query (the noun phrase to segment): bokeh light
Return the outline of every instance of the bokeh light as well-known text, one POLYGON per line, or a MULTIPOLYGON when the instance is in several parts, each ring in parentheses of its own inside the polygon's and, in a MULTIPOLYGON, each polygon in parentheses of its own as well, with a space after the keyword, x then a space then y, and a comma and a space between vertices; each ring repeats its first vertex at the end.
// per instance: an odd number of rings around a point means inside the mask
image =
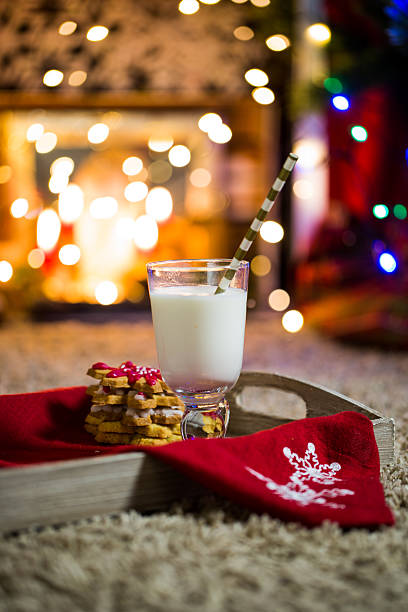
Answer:
POLYGON ((47 252, 51 251, 57 243, 60 235, 61 227, 61 222, 56 212, 52 208, 47 208, 40 213, 37 220, 37 246, 44 251, 47 252))
POLYGON ((159 152, 164 152, 170 149, 174 143, 174 142, 173 138, 157 138, 151 137, 148 141, 148 146, 152 151, 159 152))
POLYGON ((204 4, 211 5, 217 4, 217 3, 221 1, 219 0, 200 0, 200 2, 204 4))
POLYGON ((58 255, 60 261, 63 265, 70 266, 75 265, 79 261, 81 253, 80 249, 77 245, 73 244, 66 244, 60 248, 58 255))
POLYGON ((134 235, 135 220, 131 217, 125 216, 127 217, 122 217, 117 220, 115 227, 115 231, 118 237, 125 240, 132 240, 134 235))
POLYGON ((77 87, 80 86, 86 81, 87 77, 87 72, 82 70, 77 70, 72 72, 69 76, 68 80, 68 84, 73 87, 77 87))
POLYGON ((343 89, 342 83, 341 82, 338 78, 334 77, 327 77, 326 79, 325 77, 323 84, 326 90, 333 94, 339 94, 343 89))
POLYGON ((313 43, 317 45, 324 45, 330 42, 331 38, 331 33, 330 29, 326 24, 322 23, 316 23, 309 26, 306 30, 306 35, 309 40, 313 43))
POLYGON ((97 301, 99 303, 102 305, 108 305, 112 304, 117 300, 118 296, 118 289, 116 285, 111 281, 106 280, 99 283, 95 288, 94 294, 97 301))
POLYGON ((294 146, 294 152, 299 158, 297 163, 299 167, 306 168, 312 168, 320 164, 324 160, 326 153, 326 149, 324 143, 320 140, 316 138, 305 138, 296 142, 294 146))
POLYGON ((260 87, 264 86, 269 82, 269 78, 267 74, 263 70, 255 68, 253 68, 246 71, 244 76, 246 81, 251 85, 255 87, 260 87))
POLYGON ((25 216, 28 211, 29 207, 29 203, 27 199, 23 198, 16 198, 18 199, 14 200, 10 207, 10 214, 15 218, 21 218, 25 216))
POLYGON ((368 134, 366 129, 362 126, 358 125, 355 125, 351 128, 350 132, 353 139, 359 142, 364 142, 367 140, 368 134))
POLYGON ((136 219, 134 231, 134 243, 139 249, 148 251, 155 247, 158 241, 158 235, 159 235, 157 223, 151 216, 146 214, 147 215, 142 215, 136 219))
POLYGON ((290 46, 290 39, 285 36, 280 34, 276 34, 267 38, 265 42, 266 46, 273 51, 280 52, 286 49, 290 46))
POLYGON ((186 15, 190 15, 194 14, 199 10, 200 6, 198 1, 196 0, 181 0, 181 2, 179 2, 178 8, 180 12, 186 15))
POLYGON ((218 144, 224 144, 230 141, 232 137, 232 132, 229 126, 223 123, 211 128, 208 132, 208 136, 210 140, 218 144))
POLYGON ((164 183, 168 181, 172 176, 173 172, 173 168, 170 163, 164 160, 158 160, 151 163, 148 168, 148 177, 152 183, 164 183))
POLYGON ((250 27, 246 26, 239 26, 234 29, 233 34, 238 40, 243 41, 247 41, 251 40, 254 36, 254 32, 250 27))
POLYGON ((52 69, 46 72, 43 77, 43 84, 49 87, 55 87, 57 86, 63 81, 64 75, 60 70, 52 69))
POLYGON ((207 187, 210 183, 212 179, 212 175, 207 169, 203 168, 197 168, 192 171, 189 178, 192 185, 196 187, 201 188, 207 187))
POLYGON ((345 111, 349 109, 350 107, 350 102, 348 98, 346 96, 342 95, 336 95, 332 97, 331 102, 332 106, 337 110, 341 111, 345 111))
POLYGON ((94 42, 102 41, 103 40, 107 37, 109 33, 109 29, 107 27, 100 25, 95 25, 90 28, 87 32, 86 37, 89 41, 94 42))
POLYGON ((45 132, 36 140, 35 147, 36 151, 41 154, 45 154, 50 152, 56 147, 57 141, 57 135, 52 132, 45 132))
POLYGON ((94 199, 89 206, 89 211, 91 216, 96 219, 109 219, 115 216, 118 210, 118 202, 114 197, 110 196, 105 196, 94 199))
POLYGON ((45 260, 45 254, 43 250, 38 248, 34 248, 28 253, 27 260, 29 266, 34 269, 38 269, 39 268, 44 264, 45 260))
POLYGON ((256 255, 251 261, 251 272, 256 276, 261 276, 259 277, 265 276, 270 273, 271 267, 271 262, 269 258, 264 255, 256 255))
POLYGON ((129 176, 137 175, 143 168, 143 162, 140 158, 135 156, 132 156, 125 159, 122 165, 122 169, 123 173, 129 176))
POLYGON ((126 186, 124 191, 124 195, 126 199, 130 202, 138 202, 143 200, 147 196, 148 192, 148 187, 144 182, 140 181, 133 181, 126 186))
POLYGON ((396 204, 393 209, 393 213, 395 217, 401 220, 403 220, 408 217, 407 216, 407 209, 404 205, 400 204, 396 204))
POLYGON ((28 142, 34 142, 36 141, 43 135, 44 131, 44 126, 40 123, 34 123, 28 127, 26 134, 26 138, 28 142))
POLYGON ((66 36, 70 35, 76 31, 77 27, 77 23, 73 21, 65 21, 59 26, 58 33, 61 35, 66 36))
POLYGON ((303 315, 299 311, 295 310, 288 310, 282 317, 282 325, 285 330, 291 333, 295 333, 299 331, 303 327, 304 321, 303 315))
POLYGON ((281 241, 284 235, 284 230, 282 226, 278 222, 274 221, 265 221, 262 225, 260 229, 260 234, 263 239, 264 240, 269 243, 277 243, 281 241))
POLYGON ((173 200, 170 191, 164 187, 154 187, 149 192, 147 196, 145 205, 146 207, 146 213, 152 217, 158 222, 162 222, 166 220, 171 216, 173 208, 173 200))
POLYGON ((67 156, 63 156, 58 158, 51 164, 50 169, 51 174, 63 174, 69 176, 71 175, 74 169, 75 165, 73 159, 67 156))
POLYGON ((102 123, 97 123, 89 128, 88 133, 88 141, 94 144, 99 144, 103 142, 108 138, 109 134, 109 128, 106 124, 102 123))
POLYGON ((393 254, 389 252, 383 252, 378 259, 378 264, 381 270, 389 274, 393 273, 397 269, 398 265, 397 260, 393 254))
POLYGON ((52 174, 49 180, 48 187, 51 193, 57 194, 63 191, 67 187, 69 180, 69 175, 61 173, 55 173, 57 174, 52 174))
POLYGON ((282 311, 287 309, 290 303, 290 296, 285 290, 281 289, 274 289, 269 295, 268 299, 268 303, 271 309, 278 311, 282 311))
POLYGON ((190 151, 186 146, 182 145, 175 145, 169 150, 168 157, 171 164, 176 167, 183 167, 189 164, 191 159, 191 155, 190 151))
POLYGON ((212 129, 221 126, 223 122, 221 116, 216 113, 209 112, 211 113, 206 113, 199 118, 198 125, 199 129, 203 131, 208 133, 212 129))
POLYGON ((84 207, 84 195, 82 189, 77 185, 73 183, 69 183, 65 189, 59 194, 58 203, 58 213, 63 223, 70 224, 76 221, 80 216, 84 207))
POLYGON ((264 87, 259 87, 252 90, 251 94, 254 100, 258 103, 264 105, 268 105, 274 102, 275 98, 275 94, 270 88, 264 87))
POLYGON ((383 204, 377 204, 373 207, 372 211, 374 216, 379 219, 383 219, 387 217, 389 213, 389 207, 383 204))
POLYGON ((293 191, 299 199, 306 199, 304 200, 310 199, 313 195, 314 190, 312 182, 306 179, 300 179, 295 181, 293 185, 293 191))
POLYGON ((13 275, 13 268, 11 264, 6 260, 1 260, 0 263, 0 281, 4 283, 8 282, 12 277, 13 275))
POLYGON ((250 0, 252 4, 256 7, 261 8, 268 6, 270 4, 270 0, 250 0))

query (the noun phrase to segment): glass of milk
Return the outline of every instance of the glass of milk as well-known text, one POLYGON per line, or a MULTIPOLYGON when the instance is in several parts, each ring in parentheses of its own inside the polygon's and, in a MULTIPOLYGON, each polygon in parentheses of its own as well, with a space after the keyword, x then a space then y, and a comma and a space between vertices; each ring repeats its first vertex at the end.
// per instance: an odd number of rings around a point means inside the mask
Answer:
POLYGON ((231 261, 226 259, 198 260, 181 260, 147 263, 149 290, 159 366, 164 380, 185 403, 186 408, 181 425, 183 439, 202 437, 223 437, 226 432, 229 416, 229 408, 224 394, 234 386, 241 372, 243 355, 249 263, 242 261, 228 289, 224 293, 214 294, 231 261))

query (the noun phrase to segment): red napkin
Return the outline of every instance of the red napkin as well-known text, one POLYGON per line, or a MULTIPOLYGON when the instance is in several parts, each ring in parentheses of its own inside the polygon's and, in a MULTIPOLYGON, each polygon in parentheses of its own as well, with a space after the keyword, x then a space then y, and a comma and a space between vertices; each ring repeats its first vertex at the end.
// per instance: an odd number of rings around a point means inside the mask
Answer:
MULTIPOLYGON (((266 512, 285 521, 296 521, 311 526, 330 520, 344 526, 375 526, 381 524, 394 525, 393 515, 385 503, 383 490, 379 478, 379 458, 371 421, 357 412, 344 412, 333 416, 305 419, 255 434, 233 439, 190 440, 159 447, 143 447, 143 451, 160 459, 217 493, 258 512, 266 512)), ((139 450, 130 445, 109 447, 96 445, 92 436, 83 429, 83 422, 89 407, 89 399, 85 394, 85 386, 24 394, 0 396, 0 466, 9 468, 30 464, 139 450)))

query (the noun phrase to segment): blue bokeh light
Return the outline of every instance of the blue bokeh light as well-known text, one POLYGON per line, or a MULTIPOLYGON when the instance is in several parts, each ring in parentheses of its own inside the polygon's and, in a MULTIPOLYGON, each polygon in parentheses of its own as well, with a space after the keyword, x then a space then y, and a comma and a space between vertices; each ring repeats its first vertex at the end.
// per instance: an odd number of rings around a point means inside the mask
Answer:
POLYGON ((393 273, 398 267, 398 263, 395 257, 392 253, 388 252, 383 252, 378 259, 378 265, 381 270, 389 274, 393 273))
POLYGON ((331 103, 333 107, 337 110, 341 111, 345 111, 349 109, 350 105, 350 101, 346 96, 342 95, 336 95, 331 98, 331 103))

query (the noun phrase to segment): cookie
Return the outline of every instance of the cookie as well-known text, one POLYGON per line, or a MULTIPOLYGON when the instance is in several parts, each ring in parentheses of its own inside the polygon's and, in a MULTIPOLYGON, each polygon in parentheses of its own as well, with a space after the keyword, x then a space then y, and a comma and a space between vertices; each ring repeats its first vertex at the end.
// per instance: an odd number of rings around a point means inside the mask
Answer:
POLYGON ((122 423, 126 425, 139 426, 144 426, 148 425, 152 423, 152 419, 153 409, 142 410, 131 406, 126 409, 126 411, 122 417, 122 423))
POLYGON ((151 419, 153 423, 162 425, 166 424, 175 424, 180 423, 183 414, 182 410, 173 409, 169 408, 156 408, 151 416, 151 419))
POLYGON ((164 394, 165 393, 161 394, 155 394, 154 397, 156 401, 157 406, 170 407, 175 406, 183 407, 184 405, 180 398, 179 398, 174 394, 168 394, 170 393, 164 394))
POLYGON ((128 425, 124 425, 121 421, 102 421, 97 428, 99 432, 117 433, 124 434, 131 433, 135 434, 135 428, 128 425))
POLYGON ((150 425, 142 426, 136 428, 136 433, 140 434, 147 437, 154 438, 167 438, 171 436, 172 432, 170 428, 162 425, 156 424, 152 424, 150 425))
POLYGON ((85 423, 90 425, 94 425, 98 426, 103 420, 104 419, 100 416, 95 416, 91 414, 88 414, 85 419, 85 423))
POLYGON ((102 385, 105 386, 112 387, 117 388, 115 387, 129 388, 130 386, 128 381, 128 377, 124 371, 116 368, 109 370, 105 375, 102 380, 102 385))
POLYGON ((88 369, 87 374, 88 375, 94 378, 101 379, 103 379, 106 374, 108 374, 108 372, 112 370, 112 367, 103 362, 96 362, 88 369))
POLYGON ((101 385, 92 385, 87 389, 87 393, 92 396, 93 403, 99 403, 115 405, 126 404, 127 400, 127 390, 121 388, 115 389, 111 389, 108 387, 104 387, 101 385))
POLYGON ((137 390, 130 390, 127 396, 127 405, 130 407, 136 408, 144 410, 154 409, 156 405, 156 398, 154 397, 149 398, 146 394, 142 392, 138 392, 137 390))
POLYGON ((85 423, 84 427, 86 431, 90 433, 94 436, 98 433, 98 426, 87 423, 85 423))
POLYGON ((129 444, 133 438, 133 434, 116 433, 104 432, 98 431, 95 437, 96 442, 111 444, 129 444))
POLYGON ((172 435, 167 438, 156 438, 139 435, 135 435, 132 439, 130 443, 133 445, 142 446, 159 446, 174 442, 182 440, 181 436, 176 435, 172 435))
POLYGON ((92 404, 90 411, 90 415, 99 419, 102 421, 108 420, 109 421, 120 421, 122 417, 123 410, 123 406, 118 406, 103 404, 92 404))

